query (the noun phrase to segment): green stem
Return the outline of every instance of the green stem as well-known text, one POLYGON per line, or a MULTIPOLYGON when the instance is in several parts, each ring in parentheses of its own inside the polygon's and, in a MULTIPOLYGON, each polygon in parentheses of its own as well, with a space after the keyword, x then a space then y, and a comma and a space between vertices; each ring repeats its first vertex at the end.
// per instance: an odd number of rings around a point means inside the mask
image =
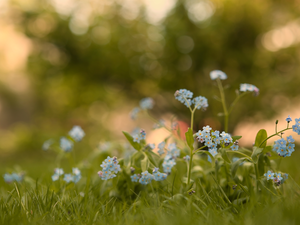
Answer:
POLYGON ((259 146, 260 148, 264 143, 265 142, 269 139, 273 137, 278 135, 278 134, 290 129, 293 129, 291 128, 288 128, 284 129, 266 138, 259 146))
POLYGON ((190 158, 188 170, 188 181, 187 188, 189 188, 190 184, 191 175, 192 161, 193 157, 192 150, 191 151, 190 158))
POLYGON ((226 106, 225 97, 224 90, 220 79, 219 78, 215 79, 217 80, 218 87, 220 92, 222 104, 223 105, 224 117, 224 130, 227 134, 228 130, 228 124, 229 118, 228 118, 229 116, 228 111, 226 106))

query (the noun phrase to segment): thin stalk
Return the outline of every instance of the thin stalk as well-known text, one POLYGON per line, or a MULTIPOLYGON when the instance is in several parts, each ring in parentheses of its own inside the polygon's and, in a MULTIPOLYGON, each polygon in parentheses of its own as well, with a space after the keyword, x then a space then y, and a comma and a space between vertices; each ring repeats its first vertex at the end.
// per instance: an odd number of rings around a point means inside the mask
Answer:
POLYGON ((228 126, 229 114, 226 106, 225 97, 224 90, 220 79, 219 78, 215 79, 217 80, 218 87, 220 92, 221 99, 223 107, 224 115, 224 129, 227 134, 228 131, 228 126))
POLYGON ((269 139, 273 137, 278 135, 278 134, 291 129, 293 128, 287 128, 285 129, 284 129, 268 137, 261 143, 259 147, 261 147, 264 143, 265 142, 269 139))

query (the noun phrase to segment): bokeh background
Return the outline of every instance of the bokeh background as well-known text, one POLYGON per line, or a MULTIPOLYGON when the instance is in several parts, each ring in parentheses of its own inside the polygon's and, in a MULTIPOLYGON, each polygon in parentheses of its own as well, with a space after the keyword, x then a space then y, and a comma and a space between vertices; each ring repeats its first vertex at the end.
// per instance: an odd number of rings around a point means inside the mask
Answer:
MULTIPOLYGON (((215 98, 218 94, 217 86, 209 77, 209 72, 216 69, 223 70, 229 77, 223 82, 226 89, 228 103, 233 101, 240 83, 248 83, 256 85, 260 90, 260 95, 256 97, 250 95, 243 98, 231 115, 229 133, 242 135, 241 144, 251 147, 257 131, 263 127, 271 134, 274 130, 275 119, 279 119, 279 129, 286 126, 284 119, 289 115, 300 118, 300 65, 300 0, 254 0, 250 1, 228 0, 28 0, 0 0, 0 173, 18 165, 28 173, 38 174, 40 166, 52 160, 51 154, 42 151, 42 143, 49 138, 58 139, 69 131, 73 125, 79 125, 86 131, 86 136, 78 148, 83 155, 91 151, 107 141, 123 141, 121 130, 131 131, 137 126, 148 129, 150 141, 161 140, 164 134, 159 131, 151 131, 152 122, 146 122, 142 117, 135 122, 129 119, 130 110, 136 106, 141 98, 152 97, 155 101, 155 106, 151 113, 158 119, 163 118, 168 121, 174 114, 179 121, 190 122, 188 109, 173 98, 176 89, 187 88, 197 95, 208 97, 209 107, 205 112, 197 112, 195 120, 195 129, 199 129, 203 126, 209 124, 215 129, 222 130, 222 118, 217 114, 222 111, 222 106, 215 98)), ((297 150, 282 166, 286 169, 300 157, 297 150)), ((300 178, 294 170, 295 180, 300 178)), ((299 143, 300 138, 293 135, 299 143)))

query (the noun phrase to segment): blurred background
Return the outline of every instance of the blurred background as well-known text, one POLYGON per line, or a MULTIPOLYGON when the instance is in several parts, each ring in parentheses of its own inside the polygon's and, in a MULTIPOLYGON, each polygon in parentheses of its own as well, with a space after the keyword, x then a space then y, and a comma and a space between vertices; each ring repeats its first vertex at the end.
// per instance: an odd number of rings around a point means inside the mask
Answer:
MULTIPOLYGON (((229 77, 223 83, 226 89, 228 103, 233 101, 240 83, 248 83, 256 85, 261 91, 258 97, 247 95, 238 103, 230 118, 229 133, 242 135, 241 144, 251 147, 257 131, 262 128, 266 128, 269 134, 273 133, 275 120, 279 118, 279 129, 286 126, 285 119, 289 114, 293 119, 300 116, 300 64, 300 0, 266 0, 239 1, 235 0, 27 0, 0 0, 0 173, 15 165, 33 168, 53 159, 48 154, 42 151, 43 142, 50 138, 58 140, 75 125, 79 125, 86 131, 86 136, 82 142, 82 153, 91 151, 103 143, 114 140, 124 140, 121 130, 130 131, 137 126, 148 129, 149 137, 151 141, 158 137, 160 142, 165 134, 160 131, 151 131, 152 124, 141 118, 135 122, 129 119, 129 113, 138 103, 141 98, 152 97, 156 103, 151 113, 158 119, 168 120, 175 114, 177 119, 189 123, 189 110, 174 98, 174 92, 178 89, 185 88, 194 92, 194 96, 202 95, 208 99, 209 107, 205 112, 197 112, 195 119, 195 130, 201 129, 204 125, 210 124, 214 129, 222 130, 223 118, 217 115, 222 111, 222 105, 214 97, 219 95, 216 83, 209 78, 209 72, 216 69, 224 71, 229 77)), ((296 149, 294 159, 286 159, 286 166, 299 155, 296 149)), ((297 142, 300 138, 294 135, 297 142)))

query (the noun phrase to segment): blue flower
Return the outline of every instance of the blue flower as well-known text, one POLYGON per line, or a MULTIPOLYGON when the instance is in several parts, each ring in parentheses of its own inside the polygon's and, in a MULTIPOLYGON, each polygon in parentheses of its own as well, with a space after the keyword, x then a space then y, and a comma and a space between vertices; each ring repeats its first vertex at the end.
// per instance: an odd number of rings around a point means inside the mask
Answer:
POLYGON ((117 159, 117 157, 110 157, 108 156, 102 163, 100 166, 104 169, 103 170, 98 172, 98 174, 102 180, 107 180, 116 177, 116 175, 121 169, 119 163, 117 159))
POLYGON ((158 144, 158 150, 159 148, 158 152, 160 156, 161 155, 165 153, 164 150, 165 144, 167 143, 164 142, 162 142, 158 144))
POLYGON ((130 116, 132 120, 135 120, 136 119, 139 112, 140 112, 140 108, 139 107, 135 107, 130 113, 130 116))
POLYGON ((290 143, 294 143, 295 141, 291 135, 287 137, 287 142, 290 143))
POLYGON ((214 80, 218 78, 222 80, 223 80, 227 79, 227 75, 223 72, 220 70, 214 70, 210 72, 210 76, 211 80, 214 80))
POLYGON ((219 137, 220 133, 217 129, 216 131, 212 132, 211 134, 215 136, 215 137, 219 137))
POLYGON ((199 97, 196 97, 190 102, 195 105, 195 108, 199 109, 203 108, 201 109, 206 109, 208 107, 208 103, 207 98, 206 98, 202 96, 197 96, 199 97))
POLYGON ((51 178, 52 178, 52 181, 55 181, 59 179, 59 175, 55 173, 56 174, 53 174, 51 178))
POLYGON ((283 177, 282 178, 281 173, 275 173, 276 179, 280 181, 284 178, 283 177))
POLYGON ((84 136, 85 136, 85 134, 81 127, 79 126, 74 126, 69 132, 69 136, 73 138, 76 142, 81 141, 84 136))
POLYGON ((167 155, 164 160, 163 164, 162 164, 164 172, 167 173, 171 173, 171 170, 174 165, 176 165, 176 164, 175 160, 168 155, 167 155))
POLYGON ((289 114, 287 118, 286 119, 286 120, 288 123, 292 121, 292 119, 289 114))
POLYGON ((13 175, 11 175, 7 173, 5 174, 4 174, 3 178, 4 176, 4 180, 6 183, 10 183, 14 181, 14 178, 11 176, 13 175))
POLYGON ((300 117, 299 119, 295 119, 295 125, 292 126, 293 131, 297 133, 299 136, 300 134, 300 117))
POLYGON ((138 175, 135 174, 131 176, 131 181, 134 182, 138 182, 139 178, 138 175))
POLYGON ((191 91, 184 89, 179 89, 181 90, 177 90, 174 95, 176 99, 188 107, 190 107, 192 103, 191 98, 193 97, 193 93, 191 91))
POLYGON ((158 171, 154 173, 153 174, 153 179, 156 181, 161 181, 166 179, 167 177, 168 176, 164 173, 158 172, 158 171))
POLYGON ((224 132, 224 133, 221 134, 222 138, 223 136, 223 141, 226 143, 231 143, 232 141, 232 139, 230 135, 224 132))
POLYGON ((49 150, 49 149, 53 143, 53 140, 51 139, 48 140, 43 143, 42 149, 45 151, 49 150))
POLYGON ((284 181, 288 179, 288 174, 284 173, 286 174, 283 174, 283 180, 282 178, 281 183, 282 183, 286 182, 284 181))
POLYGON ((72 174, 65 174, 63 181, 64 179, 67 183, 75 181, 74 180, 74 178, 72 174))
POLYGON ((60 176, 64 174, 64 172, 62 168, 57 168, 54 170, 54 174, 52 176, 52 181, 54 181, 58 180, 60 176))
POLYGON ((142 175, 140 179, 139 180, 139 181, 141 184, 146 185, 150 183, 154 178, 152 174, 148 173, 148 171, 144 171, 146 172, 142 172, 142 175))
POLYGON ((77 183, 81 178, 81 171, 77 168, 72 168, 72 172, 74 175, 74 183, 77 183))
POLYGON ((140 143, 141 140, 145 140, 146 136, 146 132, 143 130, 139 130, 141 131, 137 134, 134 134, 133 137, 133 141, 139 143, 140 143))
POLYGON ((190 159, 190 157, 191 156, 187 155, 183 158, 187 161, 191 160, 190 159))
POLYGON ((168 149, 167 153, 172 157, 176 157, 175 158, 179 156, 180 154, 180 149, 177 148, 176 143, 172 143, 168 145, 168 149))
POLYGON ((218 154, 217 149, 218 148, 212 148, 210 149, 209 150, 209 154, 210 152, 213 157, 214 157, 218 154))
POLYGON ((70 152, 71 151, 73 146, 73 142, 72 142, 68 139, 64 137, 63 136, 60 140, 60 147, 63 151, 68 152, 70 152))
POLYGON ((268 172, 263 175, 268 179, 266 180, 269 180, 274 178, 274 173, 271 173, 273 172, 269 170, 268 172))
POLYGON ((203 132, 209 133, 210 132, 212 128, 208 125, 203 127, 203 132))
POLYGON ((144 98, 140 101, 140 105, 141 109, 145 110, 148 109, 152 109, 154 104, 154 100, 152 98, 148 97, 149 98, 144 98))
POLYGON ((233 150, 234 151, 238 150, 239 146, 234 144, 231 146, 232 151, 233 150))
POLYGON ((59 175, 59 176, 64 174, 64 172, 62 168, 56 168, 54 171, 54 173, 59 175))
POLYGON ((245 84, 240 84, 240 91, 242 92, 251 91, 249 92, 254 92, 256 96, 257 95, 259 94, 259 89, 255 86, 251 84, 249 84, 243 83, 245 84))

